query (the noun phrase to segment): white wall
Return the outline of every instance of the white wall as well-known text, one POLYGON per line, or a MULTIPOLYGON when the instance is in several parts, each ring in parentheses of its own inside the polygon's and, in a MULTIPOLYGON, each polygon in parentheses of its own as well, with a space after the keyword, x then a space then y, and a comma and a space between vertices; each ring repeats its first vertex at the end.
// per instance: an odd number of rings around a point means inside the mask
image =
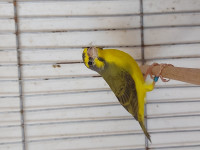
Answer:
MULTIPOLYGON (((17 6, 19 21, 19 49, 21 61, 22 79, 22 92, 24 104, 26 150, 82 149, 143 149, 147 146, 152 149, 179 150, 195 150, 200 149, 200 87, 182 82, 172 81, 165 83, 159 82, 153 92, 148 93, 147 100, 147 126, 152 138, 152 143, 145 144, 145 138, 138 124, 119 103, 103 79, 96 73, 87 69, 82 62, 82 47, 90 46, 92 45, 120 49, 130 54, 141 64, 142 59, 141 34, 140 0, 24 0, 18 0, 17 6), (65 62, 68 64, 62 64, 55 66, 59 62, 65 62)), ((143 0, 144 50, 144 57, 149 65, 153 62, 164 63, 171 63, 176 66, 195 68, 199 68, 200 60, 200 0, 143 0)), ((14 8, 12 0, 1 0, 0 5, 0 134, 0 150, 21 150, 22 146, 20 96, 18 79, 17 46, 15 31, 14 8)))

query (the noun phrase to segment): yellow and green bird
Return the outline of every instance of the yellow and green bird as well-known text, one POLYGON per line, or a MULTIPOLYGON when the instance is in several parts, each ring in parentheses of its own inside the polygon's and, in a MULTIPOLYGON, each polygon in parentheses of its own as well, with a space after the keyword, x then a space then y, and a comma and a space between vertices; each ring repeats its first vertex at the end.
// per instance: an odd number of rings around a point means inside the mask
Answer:
POLYGON ((134 59, 131 56, 124 52, 119 50, 111 49, 103 49, 95 47, 89 47, 91 48, 86 48, 84 49, 82 57, 83 57, 83 61, 87 68, 91 69, 99 73, 104 79, 107 82, 111 89, 114 93, 122 106, 138 121, 143 131, 147 138, 151 141, 150 136, 145 127, 144 122, 144 106, 145 102, 146 92, 149 91, 153 90, 154 86, 153 84, 146 84, 144 80, 144 78, 140 69, 138 65, 134 59))

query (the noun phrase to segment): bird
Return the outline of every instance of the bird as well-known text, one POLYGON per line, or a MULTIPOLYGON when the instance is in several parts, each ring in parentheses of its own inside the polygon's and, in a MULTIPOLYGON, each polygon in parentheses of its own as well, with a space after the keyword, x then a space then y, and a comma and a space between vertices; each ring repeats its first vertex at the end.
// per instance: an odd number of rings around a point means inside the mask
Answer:
POLYGON ((82 55, 83 62, 86 67, 100 74, 107 83, 117 98, 120 104, 138 121, 144 133, 150 142, 151 142, 150 136, 144 124, 144 106, 146 102, 145 98, 146 96, 146 92, 152 91, 154 88, 154 84, 150 84, 145 82, 143 75, 136 61, 128 54, 120 50, 112 49, 105 49, 98 47, 88 47, 84 49, 82 55))

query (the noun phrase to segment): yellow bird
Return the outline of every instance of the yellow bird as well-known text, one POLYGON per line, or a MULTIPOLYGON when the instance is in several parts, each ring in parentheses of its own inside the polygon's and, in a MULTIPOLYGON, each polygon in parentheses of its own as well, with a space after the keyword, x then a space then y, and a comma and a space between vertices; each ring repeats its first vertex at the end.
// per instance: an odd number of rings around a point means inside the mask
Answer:
POLYGON ((146 84, 144 80, 144 78, 140 69, 138 65, 134 59, 131 56, 124 52, 119 50, 111 49, 103 49, 95 47, 89 47, 91 48, 86 48, 84 49, 82 57, 83 57, 83 61, 87 68, 91 69, 99 73, 104 79, 107 82, 111 89, 114 93, 122 106, 138 121, 143 131, 147 138, 151 141, 150 136, 145 127, 144 122, 144 106, 145 102, 146 92, 153 90, 154 86, 154 84, 146 84))

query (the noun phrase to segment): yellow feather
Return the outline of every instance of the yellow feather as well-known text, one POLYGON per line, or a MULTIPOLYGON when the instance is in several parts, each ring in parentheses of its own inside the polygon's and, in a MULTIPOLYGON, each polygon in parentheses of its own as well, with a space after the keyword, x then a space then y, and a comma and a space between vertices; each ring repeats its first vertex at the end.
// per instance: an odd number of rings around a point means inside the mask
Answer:
POLYGON ((149 84, 145 83, 142 72, 141 71, 138 65, 134 59, 131 56, 124 52, 119 50, 111 49, 104 49, 104 50, 100 48, 89 49, 85 48, 83 53, 85 54, 84 62, 87 67, 96 71, 104 78, 111 88, 115 94, 121 101, 120 103, 136 118, 139 122, 145 134, 148 138, 150 141, 150 137, 144 125, 144 108, 145 102, 146 92, 149 91, 153 90, 154 86, 153 84, 149 84), (128 76, 131 76, 132 84, 135 85, 136 92, 136 96, 137 104, 136 102, 134 103, 138 105, 137 109, 137 113, 136 110, 133 110, 133 105, 134 107, 135 109, 135 105, 132 104, 135 99, 131 99, 131 94, 133 97, 134 93, 130 93, 130 90, 127 89, 124 89, 131 85, 125 82, 130 82, 124 80, 128 80, 128 76), (88 65, 89 60, 90 58, 93 62, 91 66, 88 65), (122 92, 124 91, 126 92, 126 90, 129 94, 122 92), (120 88, 125 88, 121 90, 120 88), (96 53, 97 53, 98 56, 96 56, 96 53), (124 74, 125 74, 126 77, 124 77, 124 74), (91 55, 94 53, 95 55, 91 55), (94 49, 96 52, 95 54, 94 49), (123 74, 124 71, 125 73, 123 74), (124 93, 124 98, 123 96, 124 93))
POLYGON ((83 59, 85 65, 86 65, 87 68, 89 68, 88 61, 89 63, 89 57, 87 53, 87 49, 89 48, 85 48, 83 52, 84 57, 84 61, 83 59))
MULTIPOLYGON (((136 88, 138 95, 138 103, 139 107, 138 120, 144 121, 144 108, 145 100, 144 100, 146 95, 147 89, 146 91, 147 86, 144 81, 144 79, 141 71, 137 63, 131 56, 124 52, 119 50, 111 49, 105 49, 103 50, 99 50, 98 52, 99 56, 103 58, 109 63, 116 63, 119 68, 123 68, 128 72, 129 72, 132 77, 134 80, 136 84, 136 88)), ((152 86, 151 84, 150 86, 152 86)))

